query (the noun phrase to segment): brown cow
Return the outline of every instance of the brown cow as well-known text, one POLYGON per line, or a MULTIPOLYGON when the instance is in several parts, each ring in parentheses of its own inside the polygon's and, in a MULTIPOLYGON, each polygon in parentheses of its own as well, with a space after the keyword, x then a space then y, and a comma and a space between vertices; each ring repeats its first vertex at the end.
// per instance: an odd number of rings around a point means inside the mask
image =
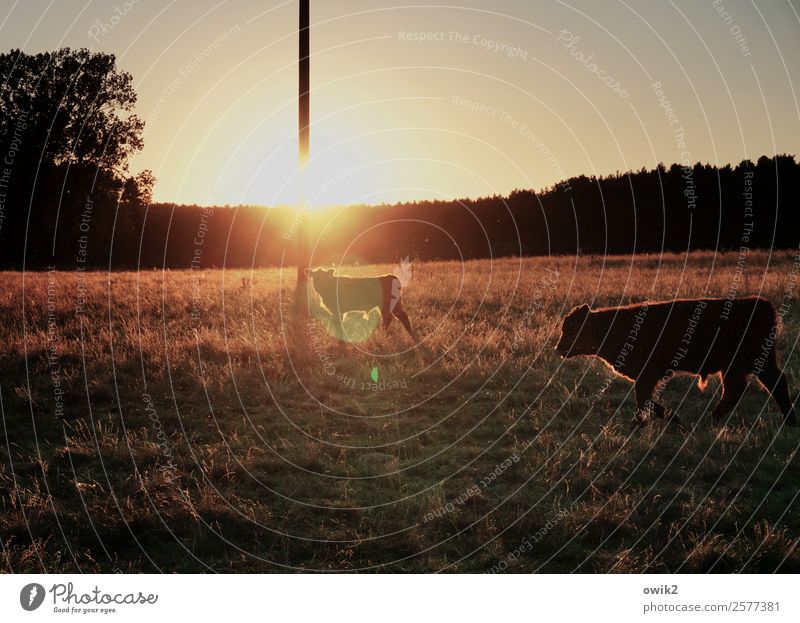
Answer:
POLYGON ((713 420, 718 423, 736 406, 746 389, 748 376, 754 374, 778 403, 787 424, 796 425, 797 420, 785 377, 777 363, 776 346, 777 318, 773 305, 762 297, 736 299, 710 299, 649 303, 592 310, 586 305, 575 308, 564 318, 561 338, 556 349, 563 357, 594 356, 601 358, 619 374, 634 381, 639 419, 643 419, 649 411, 666 418, 666 410, 652 398, 675 373, 686 373, 700 376, 702 390, 709 375, 722 375, 723 395, 712 412, 713 420))

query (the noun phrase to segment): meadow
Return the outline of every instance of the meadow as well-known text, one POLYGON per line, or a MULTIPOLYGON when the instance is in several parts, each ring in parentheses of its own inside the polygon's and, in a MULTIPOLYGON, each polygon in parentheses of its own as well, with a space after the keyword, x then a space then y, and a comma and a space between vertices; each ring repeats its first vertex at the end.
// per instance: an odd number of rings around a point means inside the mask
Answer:
MULTIPOLYGON (((709 417, 720 387, 714 378, 701 393, 695 378, 683 377, 668 384, 663 401, 679 414, 685 429, 659 421, 633 428, 633 386, 593 359, 562 360, 554 351, 562 317, 576 304, 609 305, 670 298, 761 294, 786 307, 778 342, 794 398, 800 391, 800 307, 796 252, 593 257, 558 257, 413 264, 403 303, 423 342, 415 347, 398 323, 355 344, 330 337, 323 324, 295 310, 293 270, 0 273, 0 407, 0 570, 19 572, 284 572, 288 571, 475 572, 800 572, 800 430, 783 428, 777 407, 755 381, 724 427, 713 427, 709 417)), ((348 267, 348 274, 378 274, 396 269, 393 265, 348 267)), ((372 316, 347 319, 346 326, 373 327, 372 316)))

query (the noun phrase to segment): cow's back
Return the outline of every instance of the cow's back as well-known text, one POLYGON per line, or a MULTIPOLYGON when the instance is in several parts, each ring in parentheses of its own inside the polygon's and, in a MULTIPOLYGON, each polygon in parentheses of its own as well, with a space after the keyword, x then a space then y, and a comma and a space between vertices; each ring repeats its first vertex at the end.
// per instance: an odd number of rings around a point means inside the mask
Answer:
POLYGON ((775 311, 769 301, 756 297, 740 299, 689 299, 605 309, 592 312, 597 330, 604 331, 605 339, 599 354, 622 374, 635 379, 643 374, 662 375, 671 370, 707 375, 733 368, 745 368, 752 365, 775 324, 775 311), (621 367, 614 362, 623 362, 621 367))

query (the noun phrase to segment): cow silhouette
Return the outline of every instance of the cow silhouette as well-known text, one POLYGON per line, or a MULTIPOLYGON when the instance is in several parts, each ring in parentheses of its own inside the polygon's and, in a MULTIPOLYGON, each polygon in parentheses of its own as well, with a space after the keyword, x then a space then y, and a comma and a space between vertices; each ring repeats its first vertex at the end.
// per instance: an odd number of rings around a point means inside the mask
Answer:
POLYGON ((576 307, 564 318, 561 337, 556 349, 563 357, 590 356, 600 358, 617 372, 635 383, 638 419, 644 420, 649 413, 665 418, 669 413, 652 397, 673 375, 681 373, 700 376, 701 390, 710 375, 721 375, 723 394, 712 413, 713 421, 720 422, 737 405, 746 388, 749 376, 754 375, 777 402, 787 425, 796 425, 797 421, 786 378, 778 365, 776 347, 777 319, 775 307, 761 296, 736 299, 690 299, 612 307, 593 310, 587 305, 576 307))

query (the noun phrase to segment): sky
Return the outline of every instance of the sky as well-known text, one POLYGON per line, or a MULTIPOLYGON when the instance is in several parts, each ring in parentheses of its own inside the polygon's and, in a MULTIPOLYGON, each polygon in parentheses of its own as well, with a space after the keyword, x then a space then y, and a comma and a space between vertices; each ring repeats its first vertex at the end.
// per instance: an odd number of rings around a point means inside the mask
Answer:
POLYGON ((311 0, 312 109, 311 164, 302 175, 297 165, 297 2, 293 0, 4 0, 0 9, 1 47, 34 52, 66 46, 115 53, 119 68, 130 73, 138 95, 136 114, 146 121, 145 147, 130 164, 133 172, 150 168, 157 177, 155 200, 198 204, 323 205, 475 197, 507 193, 518 188, 545 189, 572 175, 600 175, 675 162, 734 163, 776 153, 800 154, 800 24, 798 3, 787 0, 645 0, 635 1, 463 0, 448 6, 414 0, 311 0))

